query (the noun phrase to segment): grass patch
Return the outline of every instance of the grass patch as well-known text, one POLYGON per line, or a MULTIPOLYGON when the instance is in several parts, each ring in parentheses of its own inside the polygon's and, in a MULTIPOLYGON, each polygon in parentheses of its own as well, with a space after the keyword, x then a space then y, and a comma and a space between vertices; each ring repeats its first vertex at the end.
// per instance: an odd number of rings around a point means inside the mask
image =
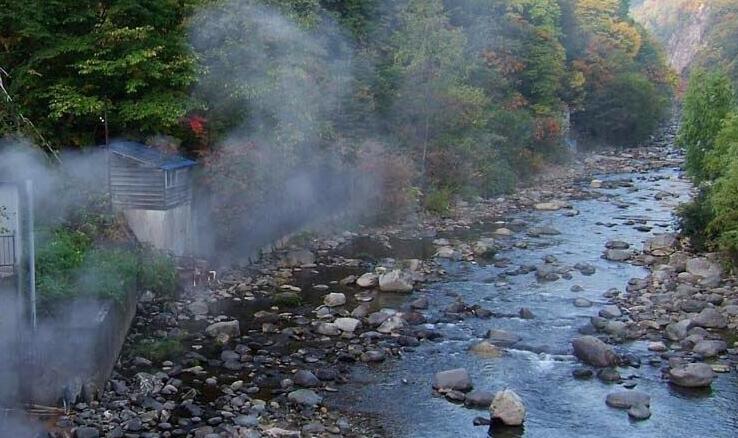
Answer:
POLYGON ((166 360, 174 359, 184 353, 185 349, 181 338, 165 338, 161 339, 145 339, 136 344, 131 350, 131 355, 144 357, 155 362, 162 362, 166 360))

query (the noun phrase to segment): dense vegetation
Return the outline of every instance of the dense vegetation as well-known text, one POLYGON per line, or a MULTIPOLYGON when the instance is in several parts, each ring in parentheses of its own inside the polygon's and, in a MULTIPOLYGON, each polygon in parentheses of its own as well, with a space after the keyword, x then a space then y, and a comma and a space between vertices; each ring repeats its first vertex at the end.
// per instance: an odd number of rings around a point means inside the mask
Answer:
POLYGON ((700 193, 693 202, 683 207, 681 214, 684 230, 691 235, 697 245, 725 251, 734 257, 738 256, 738 107, 734 88, 727 74, 719 70, 711 72, 696 70, 691 76, 684 102, 684 113, 678 143, 687 150, 687 171, 700 186, 700 193))
POLYGON ((380 187, 381 196, 374 201, 381 211, 399 213, 420 194, 427 197, 423 204, 442 214, 452 196, 492 196, 512 190, 516 182, 565 155, 564 140, 571 124, 576 131, 602 145, 629 145, 645 140, 665 113, 673 80, 662 53, 646 32, 628 16, 628 0, 399 0, 149 0, 68 1, 60 0, 11 0, 0 12, 0 65, 7 96, 0 110, 0 134, 23 134, 55 148, 90 145, 104 141, 106 125, 111 137, 122 136, 142 140, 159 133, 175 137, 171 143, 203 160, 202 180, 214 198, 218 230, 229 230, 229 223, 284 189, 295 170, 321 172, 330 169, 351 173, 380 187))

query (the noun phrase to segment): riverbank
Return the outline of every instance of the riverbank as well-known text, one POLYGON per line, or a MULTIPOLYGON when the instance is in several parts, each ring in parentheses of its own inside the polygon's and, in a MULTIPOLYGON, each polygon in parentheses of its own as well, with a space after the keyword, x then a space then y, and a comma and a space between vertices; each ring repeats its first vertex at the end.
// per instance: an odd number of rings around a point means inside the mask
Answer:
MULTIPOLYGON (((545 221, 539 224, 520 217, 532 212, 562 219, 562 227, 582 214, 574 205, 603 200, 625 214, 597 227, 609 229, 622 224, 640 234, 668 228, 668 218, 656 222, 629 214, 629 205, 610 192, 630 190, 635 185, 624 178, 593 180, 593 175, 636 174, 679 166, 679 154, 664 147, 672 141, 667 134, 656 146, 617 153, 592 154, 551 172, 535 184, 509 197, 456 206, 450 218, 427 218, 418 223, 324 235, 305 235, 285 251, 268 255, 255 265, 218 272, 218 280, 208 288, 191 290, 177 302, 166 302, 145 294, 117 371, 101 400, 77 405, 73 414, 60 420, 60 427, 78 427, 77 436, 136 434, 140 436, 300 436, 354 436, 398 434, 395 428, 382 429, 387 403, 378 412, 351 405, 364 389, 377 394, 385 391, 381 380, 365 385, 359 376, 373 372, 391 379, 390 371, 401 369, 421 351, 459 342, 465 351, 470 341, 487 337, 464 325, 460 334, 448 333, 463 320, 488 329, 512 321, 546 321, 538 309, 511 308, 493 298, 509 295, 510 278, 531 278, 543 285, 562 284, 591 271, 596 263, 566 264, 545 250, 561 231, 545 221), (471 289, 484 284, 499 291, 472 301, 471 289), (516 264, 507 254, 518 250, 539 262, 516 264), (469 284, 458 284, 470 272, 486 276, 469 284), (444 290, 440 298, 435 293, 441 285, 459 285, 459 292, 444 290)), ((617 327, 630 334, 630 327, 647 325, 641 336, 657 337, 670 324, 663 318, 654 321, 643 308, 649 286, 606 298, 622 305, 621 315, 604 324, 611 331, 617 327), (624 323, 628 310, 639 319, 624 323)), ((509 346, 491 344, 496 355, 526 353, 570 357, 570 346, 516 345, 522 338, 509 346)), ((415 397, 432 398, 432 393, 407 384, 400 378, 389 382, 406 386, 415 397)), ((628 254, 628 261, 643 266, 654 260, 628 254)), ((598 294, 619 284, 600 285, 603 291, 587 285, 579 286, 598 294)), ((416 374, 415 380, 429 383, 433 373, 416 374)), ((460 352, 451 350, 448 362, 455 361, 460 352)), ((673 312, 668 320, 684 316, 673 312)), ((667 284, 665 276, 655 287, 667 284)), ((625 253, 610 253, 624 259, 625 253)), ((611 332, 606 339, 616 340, 611 332)))

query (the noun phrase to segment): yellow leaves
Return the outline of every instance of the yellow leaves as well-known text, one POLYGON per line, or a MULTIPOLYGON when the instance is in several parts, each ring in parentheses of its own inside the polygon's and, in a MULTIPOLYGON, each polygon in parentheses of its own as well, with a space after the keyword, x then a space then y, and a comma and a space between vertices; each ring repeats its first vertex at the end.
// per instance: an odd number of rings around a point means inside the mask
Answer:
POLYGON ((642 43, 642 38, 640 32, 631 24, 621 21, 616 21, 610 24, 610 31, 614 42, 632 58, 636 56, 640 50, 642 43))

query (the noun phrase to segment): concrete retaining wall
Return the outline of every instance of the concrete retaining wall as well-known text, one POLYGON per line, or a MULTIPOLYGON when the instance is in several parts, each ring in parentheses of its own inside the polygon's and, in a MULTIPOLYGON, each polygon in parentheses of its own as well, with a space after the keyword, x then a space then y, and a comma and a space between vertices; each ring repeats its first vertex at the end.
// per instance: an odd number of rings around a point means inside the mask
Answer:
POLYGON ((177 256, 189 255, 192 250, 192 212, 190 203, 186 203, 169 210, 151 210, 129 209, 124 211, 128 224, 139 242, 151 244, 154 248, 172 253, 177 256))

